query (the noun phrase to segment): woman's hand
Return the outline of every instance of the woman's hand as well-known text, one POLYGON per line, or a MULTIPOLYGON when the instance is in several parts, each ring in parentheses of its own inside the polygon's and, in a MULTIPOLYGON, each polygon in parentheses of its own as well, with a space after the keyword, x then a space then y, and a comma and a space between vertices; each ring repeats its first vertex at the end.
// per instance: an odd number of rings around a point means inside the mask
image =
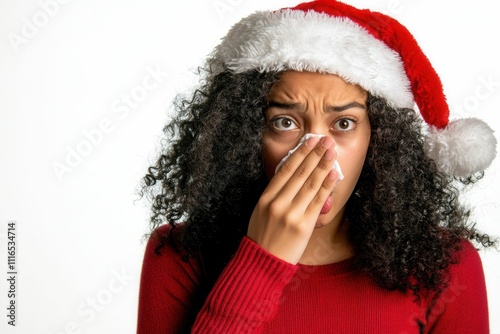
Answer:
POLYGON ((332 163, 336 158, 333 140, 327 136, 322 138, 311 138, 298 148, 276 173, 261 196, 251 216, 247 235, 254 241, 270 253, 292 264, 297 264, 301 257, 309 241, 322 208, 325 202, 332 192, 338 178, 337 172, 332 169, 332 163))

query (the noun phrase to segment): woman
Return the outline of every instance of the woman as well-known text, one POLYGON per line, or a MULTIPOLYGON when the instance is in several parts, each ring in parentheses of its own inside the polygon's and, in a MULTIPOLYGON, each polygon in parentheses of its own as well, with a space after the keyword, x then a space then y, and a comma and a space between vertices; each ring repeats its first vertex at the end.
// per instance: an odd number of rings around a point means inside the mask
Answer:
POLYGON ((145 177, 144 191, 152 195, 152 229, 144 260, 140 295, 138 333, 488 333, 488 314, 483 272, 477 252, 469 241, 473 239, 486 246, 492 243, 487 235, 479 234, 468 220, 468 212, 458 201, 457 179, 466 184, 477 179, 494 158, 496 141, 490 128, 481 121, 472 119, 448 122, 448 110, 439 78, 408 31, 392 18, 331 0, 320 0, 272 12, 256 12, 235 25, 207 61, 204 81, 192 98, 177 103, 178 114, 164 129, 170 140, 161 156, 145 177), (429 128, 423 130, 420 116, 412 109, 415 103, 429 128))

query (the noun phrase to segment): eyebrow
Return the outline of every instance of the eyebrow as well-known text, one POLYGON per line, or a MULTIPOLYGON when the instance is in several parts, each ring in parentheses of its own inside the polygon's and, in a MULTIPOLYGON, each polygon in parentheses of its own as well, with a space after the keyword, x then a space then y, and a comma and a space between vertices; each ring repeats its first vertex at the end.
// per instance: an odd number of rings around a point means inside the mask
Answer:
MULTIPOLYGON (((274 107, 287 110, 299 110, 303 109, 303 105, 299 103, 287 103, 270 100, 267 105, 267 108, 271 108, 274 107)), ((357 108, 366 109, 365 105, 361 104, 357 102, 352 102, 345 105, 339 106, 330 106, 326 107, 326 111, 340 112, 353 108, 357 108)))
POLYGON ((357 102, 352 102, 342 106, 335 106, 327 107, 327 109, 329 109, 333 111, 340 112, 353 108, 357 108, 366 109, 365 105, 361 104, 357 102))

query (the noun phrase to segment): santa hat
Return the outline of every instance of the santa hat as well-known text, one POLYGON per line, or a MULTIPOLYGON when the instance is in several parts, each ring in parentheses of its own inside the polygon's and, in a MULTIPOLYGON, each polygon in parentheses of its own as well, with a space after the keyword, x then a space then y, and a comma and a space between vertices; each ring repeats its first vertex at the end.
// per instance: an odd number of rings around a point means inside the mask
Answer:
POLYGON ((209 62, 215 74, 228 70, 239 73, 251 70, 270 71, 296 70, 336 74, 348 82, 359 85, 372 94, 384 98, 393 108, 415 108, 415 103, 429 128, 425 145, 426 154, 435 161, 439 169, 447 174, 459 177, 466 177, 485 170, 490 165, 496 154, 496 140, 490 127, 481 120, 472 118, 449 121, 449 109, 440 79, 429 61, 409 31, 396 20, 386 15, 368 10, 361 10, 334 0, 317 0, 281 10, 257 12, 243 19, 232 27, 215 51, 209 62))

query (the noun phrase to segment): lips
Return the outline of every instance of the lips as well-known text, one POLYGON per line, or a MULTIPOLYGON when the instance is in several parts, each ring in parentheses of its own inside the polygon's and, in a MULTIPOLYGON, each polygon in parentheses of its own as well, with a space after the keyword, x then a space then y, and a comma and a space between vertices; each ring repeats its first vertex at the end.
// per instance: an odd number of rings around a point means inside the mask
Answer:
POLYGON ((332 206, 333 200, 331 195, 329 195, 322 208, 320 212, 320 214, 325 214, 329 212, 331 210, 332 206))

